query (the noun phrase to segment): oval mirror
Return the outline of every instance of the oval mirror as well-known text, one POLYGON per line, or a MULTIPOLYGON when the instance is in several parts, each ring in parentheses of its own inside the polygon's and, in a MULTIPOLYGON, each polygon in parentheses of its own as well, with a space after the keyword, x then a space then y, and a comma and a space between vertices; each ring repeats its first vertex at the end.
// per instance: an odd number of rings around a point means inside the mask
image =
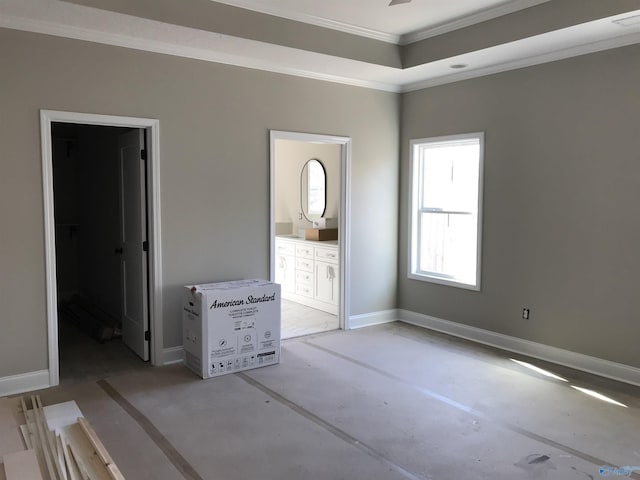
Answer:
POLYGON ((323 164, 317 159, 309 159, 302 168, 301 177, 301 207, 304 217, 311 222, 323 217, 326 209, 326 172, 323 164))

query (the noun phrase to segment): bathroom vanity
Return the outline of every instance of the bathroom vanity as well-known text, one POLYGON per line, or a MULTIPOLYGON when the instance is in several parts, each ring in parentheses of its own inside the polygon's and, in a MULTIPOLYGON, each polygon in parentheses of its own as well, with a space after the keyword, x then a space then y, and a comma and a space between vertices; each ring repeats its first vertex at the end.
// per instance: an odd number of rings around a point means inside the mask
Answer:
POLYGON ((275 243, 275 281, 281 285, 281 293, 283 298, 337 315, 339 302, 339 252, 337 240, 327 241, 314 241, 292 236, 276 236, 275 243))

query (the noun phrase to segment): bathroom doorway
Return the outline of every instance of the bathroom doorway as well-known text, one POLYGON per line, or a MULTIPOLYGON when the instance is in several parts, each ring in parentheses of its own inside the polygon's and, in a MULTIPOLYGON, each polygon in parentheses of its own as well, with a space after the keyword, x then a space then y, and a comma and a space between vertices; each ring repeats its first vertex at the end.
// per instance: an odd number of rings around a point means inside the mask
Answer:
POLYGON ((350 138, 290 132, 271 131, 271 270, 271 279, 282 286, 282 338, 289 338, 348 327, 348 256, 349 234, 348 202, 351 143, 350 138))

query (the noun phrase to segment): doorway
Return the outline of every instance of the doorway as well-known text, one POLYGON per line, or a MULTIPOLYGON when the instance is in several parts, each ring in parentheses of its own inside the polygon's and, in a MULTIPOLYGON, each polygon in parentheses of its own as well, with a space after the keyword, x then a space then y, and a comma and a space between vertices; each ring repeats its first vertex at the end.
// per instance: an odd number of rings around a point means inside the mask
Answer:
POLYGON ((277 131, 270 131, 271 157, 271 248, 270 263, 271 279, 282 286, 282 339, 342 328, 349 328, 348 316, 349 240, 349 182, 351 143, 350 138, 333 136, 277 131))
POLYGON ((66 381, 110 375, 142 366, 148 361, 158 365, 161 328, 159 289, 160 285, 159 256, 159 197, 157 120, 61 112, 41 111, 47 275, 47 305, 50 385, 58 385, 61 373, 66 381))

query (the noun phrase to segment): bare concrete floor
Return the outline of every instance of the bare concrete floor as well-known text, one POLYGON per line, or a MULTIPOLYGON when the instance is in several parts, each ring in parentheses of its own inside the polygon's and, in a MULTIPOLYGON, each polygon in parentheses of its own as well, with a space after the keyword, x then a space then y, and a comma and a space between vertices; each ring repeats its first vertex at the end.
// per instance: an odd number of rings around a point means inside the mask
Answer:
POLYGON ((53 388, 40 392, 45 405, 75 399, 128 479, 213 479, 236 480, 261 479, 365 479, 369 480, 420 479, 596 479, 602 467, 640 466, 640 388, 529 360, 567 380, 550 379, 513 362, 508 354, 404 324, 396 323, 352 331, 341 331, 283 341, 281 364, 203 381, 181 366, 145 369, 103 379, 53 388), (627 406, 609 404, 576 390, 572 385, 596 390, 627 406))

